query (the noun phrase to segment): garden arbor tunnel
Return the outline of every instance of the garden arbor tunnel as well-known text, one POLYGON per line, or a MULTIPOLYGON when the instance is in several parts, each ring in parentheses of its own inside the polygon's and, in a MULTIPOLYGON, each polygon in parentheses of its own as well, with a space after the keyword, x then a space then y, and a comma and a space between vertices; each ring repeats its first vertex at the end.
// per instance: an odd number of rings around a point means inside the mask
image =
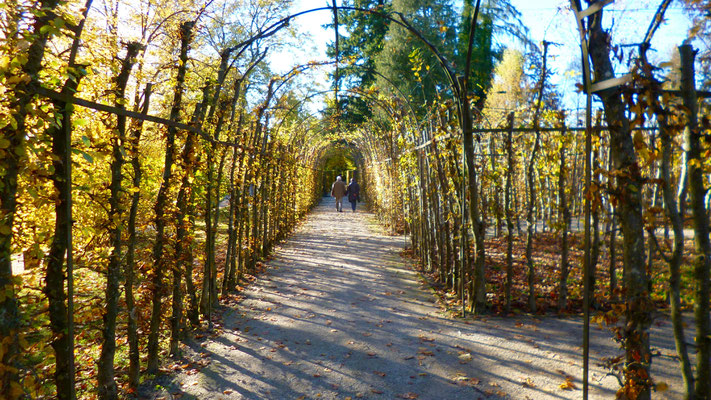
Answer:
POLYGON ((362 156, 359 150, 355 147, 343 140, 339 140, 331 143, 325 148, 318 164, 321 165, 320 170, 322 175, 321 190, 324 196, 330 195, 331 184, 335 181, 337 176, 341 176, 344 182, 349 183, 352 177, 360 182, 360 174, 363 168, 362 161, 362 156))
MULTIPOLYGON (((263 119, 265 110, 269 110, 267 115, 274 117, 273 121, 278 121, 279 117, 288 115, 291 111, 282 114, 286 109, 268 107, 273 95, 291 76, 272 79, 269 84, 267 99, 255 109, 254 136, 239 143, 232 143, 218 139, 218 130, 212 135, 210 129, 222 125, 222 117, 214 114, 225 78, 230 71, 227 66, 232 53, 239 49, 239 55, 258 39, 270 36, 288 25, 291 19, 310 12, 333 10, 336 36, 335 85, 333 92, 335 99, 334 104, 339 105, 338 97, 349 91, 338 87, 338 18, 337 14, 339 9, 377 14, 401 26, 426 45, 438 60, 447 77, 449 88, 445 92, 453 97, 448 111, 453 117, 451 121, 457 120, 458 128, 446 123, 443 129, 451 129, 447 151, 452 155, 447 173, 452 179, 452 186, 459 186, 450 191, 460 198, 450 198, 446 207, 451 207, 450 215, 455 215, 458 207, 462 223, 453 225, 452 231, 459 229, 462 250, 468 243, 471 228, 476 236, 481 235, 480 224, 478 197, 478 184, 474 164, 472 128, 473 117, 467 89, 467 79, 469 75, 473 33, 479 8, 479 1, 477 1, 469 35, 469 48, 466 66, 460 74, 455 73, 452 67, 422 35, 413 28, 402 14, 396 13, 386 15, 378 11, 360 9, 352 7, 338 7, 335 0, 333 6, 309 10, 288 17, 274 24, 258 34, 234 47, 224 50, 221 55, 222 59, 218 73, 218 85, 206 85, 203 98, 193 117, 200 122, 187 124, 180 122, 179 111, 172 113, 169 119, 161 118, 148 115, 148 99, 151 85, 147 85, 143 112, 127 111, 125 107, 112 107, 79 99, 42 88, 36 89, 37 93, 60 103, 68 104, 72 103, 125 117, 146 121, 150 121, 170 127, 168 136, 175 135, 178 129, 185 143, 179 154, 174 156, 186 163, 179 166, 182 179, 180 183, 180 193, 177 186, 172 188, 177 194, 177 207, 181 213, 186 209, 188 213, 194 212, 186 202, 181 202, 191 193, 190 183, 194 173, 189 145, 194 146, 198 139, 205 139, 209 145, 204 147, 208 156, 206 173, 197 175, 202 176, 206 191, 205 225, 208 254, 205 264, 203 281, 210 285, 203 288, 202 295, 206 300, 200 304, 203 309, 207 320, 211 322, 210 315, 213 301, 217 299, 214 259, 216 229, 219 213, 212 217, 213 194, 221 194, 220 182, 225 176, 220 177, 222 164, 218 173, 214 170, 218 146, 231 149, 231 155, 233 166, 236 159, 244 160, 245 167, 240 167, 240 172, 244 172, 243 182, 252 181, 249 191, 242 191, 244 209, 250 211, 250 215, 244 215, 244 220, 253 222, 251 231, 245 231, 250 243, 256 243, 250 250, 249 259, 244 263, 252 263, 261 254, 265 254, 276 238, 269 235, 279 231, 282 225, 290 225, 295 216, 288 213, 288 207, 283 207, 284 202, 289 202, 295 205, 304 198, 295 194, 296 190, 286 190, 273 183, 275 174, 281 174, 278 180, 293 189, 294 182, 298 181, 297 171, 309 170, 315 179, 308 181, 315 183, 307 192, 320 195, 329 193, 331 184, 339 174, 347 181, 352 177, 356 177, 371 201, 368 182, 374 182, 373 189, 377 188, 390 192, 391 198, 372 199, 383 205, 382 209, 399 214, 403 213, 403 204, 392 200, 392 193, 410 192, 410 202, 408 211, 413 215, 428 207, 422 204, 424 190, 422 182, 428 179, 433 181, 439 178, 432 176, 424 176, 424 168, 430 168, 426 153, 423 149, 436 142, 424 128, 428 125, 419 121, 406 98, 400 92, 401 98, 384 100, 377 96, 364 93, 352 93, 365 99, 370 107, 381 109, 384 121, 378 127, 378 122, 366 128, 354 130, 339 120, 339 109, 332 118, 326 118, 319 123, 308 117, 305 124, 296 124, 289 127, 295 136, 286 140, 272 140, 288 129, 281 130, 283 121, 285 126, 293 122, 289 117, 276 124, 270 125, 267 118, 263 119), (415 173, 406 178, 399 177, 399 159, 404 153, 408 153, 406 161, 415 173), (278 196, 284 200, 279 206, 259 200, 274 198, 278 196), (283 218, 271 220, 269 218, 280 213, 286 214, 283 218), (396 186, 400 179, 410 179, 405 185, 396 186), (216 87, 214 95, 207 96, 208 91, 216 87), (288 164, 286 168, 280 169, 281 164, 288 164), (244 199, 248 196, 259 196, 252 199, 244 199), (282 81, 273 89, 273 83, 282 81), (255 178, 256 170, 261 175, 255 178), (411 199, 417 200, 419 195, 419 204, 411 199), (459 165, 459 160, 465 161, 459 165), (208 110, 207 116, 203 114, 208 110), (363 179, 369 177, 373 179, 363 179)), ((57 180, 66 186, 64 203, 60 205, 67 216, 66 221, 62 223, 66 230, 68 246, 66 260, 67 291, 69 315, 73 312, 72 242, 71 169, 72 160, 70 152, 73 145, 71 131, 66 138, 69 151, 63 150, 66 169, 66 178, 57 180)), ((159 322, 162 294, 156 289, 153 299, 154 311, 151 318, 151 336, 149 340, 149 370, 157 369, 158 329, 154 328, 153 319, 159 322)), ((164 227, 160 226, 155 245, 153 252, 157 272, 163 266, 160 261, 163 249, 164 227)), ((181 33, 186 32, 181 38, 181 59, 187 60, 187 55, 190 33, 194 23, 184 23, 181 27, 181 33)), ((156 214, 163 213, 163 205, 169 201, 168 196, 171 192, 161 186, 158 191, 158 200, 155 209, 156 214)), ((170 169, 173 156, 166 150, 166 164, 163 181, 166 185, 170 184, 170 169)), ((121 230, 117 228, 111 233, 118 243, 114 248, 120 252, 121 230)), ((483 259, 477 251, 484 248, 478 242, 480 238, 476 237, 476 263, 478 268, 483 259)), ((112 171, 116 170, 117 182, 121 186, 121 172, 122 164, 111 165, 112 171)), ((111 280, 119 277, 120 268, 112 266, 109 272, 111 280)), ((241 255, 244 249, 241 243, 231 248, 233 259, 236 251, 241 255)), ((467 258, 462 255, 459 275, 463 276, 467 258)), ((235 93, 245 76, 249 73, 249 68, 236 82, 235 93)), ((124 65, 129 73, 132 58, 127 55, 124 65)), ((176 100, 183 89, 182 81, 176 87, 176 100)), ((70 324, 68 337, 73 341, 74 327, 70 324)), ((156 215, 155 221, 167 221, 169 217, 156 215)), ((156 282, 152 287, 159 288, 160 276, 156 271, 156 282)), ((183 79, 186 66, 185 61, 179 65, 183 72, 183 79)), ((58 279, 52 282, 59 282, 60 292, 65 284, 58 279)), ((188 218, 178 218, 178 224, 182 224, 188 218)), ((183 106, 175 104, 174 109, 178 111, 183 106)), ((264 54, 260 54, 257 63, 264 58, 264 54)), ((15 212, 14 208, 8 211, 8 216, 15 212)), ((66 347, 73 349, 72 341, 66 347)), ((72 364, 67 375, 71 377, 72 364)), ((106 298, 115 299, 115 294, 106 298)), ((233 192, 238 185, 232 185, 233 192)), ((425 235, 423 228, 419 234, 425 235)), ((116 309, 116 304, 112 302, 112 307, 116 309)), ((63 121, 66 127, 72 126, 63 121)), ((225 286, 226 278, 223 282, 223 291, 225 286)), ((230 211, 230 216, 236 214, 230 211)), ((241 236, 242 224, 239 231, 241 236)), ((439 144, 442 139, 437 138, 439 144)), ((232 198, 237 199, 235 194, 232 198)))

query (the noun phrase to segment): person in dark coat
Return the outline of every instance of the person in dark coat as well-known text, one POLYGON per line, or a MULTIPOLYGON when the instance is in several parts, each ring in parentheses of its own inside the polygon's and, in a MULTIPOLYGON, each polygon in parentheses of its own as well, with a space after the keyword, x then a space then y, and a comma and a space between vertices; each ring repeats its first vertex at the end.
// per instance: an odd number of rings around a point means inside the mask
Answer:
POLYGON ((341 176, 337 176, 336 180, 332 186, 331 195, 335 198, 336 202, 336 208, 338 212, 342 212, 342 200, 345 195, 347 190, 345 182, 343 182, 341 176))
POLYGON ((359 200, 359 194, 360 188, 354 177, 352 178, 350 183, 347 188, 347 194, 349 202, 351 203, 353 212, 357 211, 356 210, 356 205, 359 200))

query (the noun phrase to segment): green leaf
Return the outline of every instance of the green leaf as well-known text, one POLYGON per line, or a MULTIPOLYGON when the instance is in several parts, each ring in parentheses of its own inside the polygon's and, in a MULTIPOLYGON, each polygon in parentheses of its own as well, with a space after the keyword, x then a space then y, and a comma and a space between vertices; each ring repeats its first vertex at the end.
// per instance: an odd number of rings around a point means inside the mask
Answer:
POLYGON ((76 149, 72 149, 72 153, 75 154, 80 154, 84 159, 90 163, 93 163, 94 161, 93 157, 86 152, 82 150, 76 149))
POLYGON ((83 158, 89 162, 89 163, 93 163, 93 157, 91 157, 88 153, 81 151, 83 158))

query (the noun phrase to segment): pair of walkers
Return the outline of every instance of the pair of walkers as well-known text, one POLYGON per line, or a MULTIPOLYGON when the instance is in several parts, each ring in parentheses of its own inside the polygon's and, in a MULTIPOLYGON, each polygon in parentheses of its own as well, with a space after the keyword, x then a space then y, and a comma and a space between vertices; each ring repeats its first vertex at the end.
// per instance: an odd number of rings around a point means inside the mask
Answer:
POLYGON ((343 198, 347 196, 350 203, 351 203, 353 212, 356 212, 356 205, 359 200, 359 193, 360 189, 354 177, 352 178, 350 183, 347 188, 340 175, 336 179, 332 186, 331 195, 336 199, 336 209, 338 212, 342 212, 342 206, 343 198))

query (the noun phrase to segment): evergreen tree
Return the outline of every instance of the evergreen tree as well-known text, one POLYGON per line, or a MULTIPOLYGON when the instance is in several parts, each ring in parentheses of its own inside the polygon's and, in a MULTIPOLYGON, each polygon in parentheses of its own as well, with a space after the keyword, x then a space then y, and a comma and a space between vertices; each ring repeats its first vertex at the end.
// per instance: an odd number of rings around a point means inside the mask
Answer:
MULTIPOLYGON (((345 27, 347 35, 339 37, 338 55, 339 65, 338 87, 347 90, 359 90, 364 91, 371 87, 376 81, 375 58, 382 48, 384 38, 388 30, 389 20, 377 13, 387 13, 390 7, 390 0, 344 0, 341 6, 372 10, 378 12, 373 13, 351 10, 339 10, 339 27, 345 27)), ((358 96, 339 96, 338 108, 340 121, 349 124, 360 124, 372 116, 371 109, 365 100, 358 96)), ((327 48, 327 56, 336 58, 335 42, 331 42, 327 48)), ((333 115, 333 104, 325 114, 333 115)))
MULTIPOLYGON (((394 93, 393 85, 411 101, 413 107, 423 109, 426 103, 431 104, 439 93, 450 91, 447 77, 432 52, 417 38, 400 25, 391 22, 382 50, 376 58, 376 69, 379 74, 376 80, 382 91, 394 93)), ((444 0, 427 1, 423 0, 393 0, 392 11, 400 14, 427 40, 434 45, 450 63, 454 58, 457 39, 456 14, 450 1, 444 0)))
MULTIPOLYGON (((486 90, 490 87, 493 70, 496 59, 500 57, 501 52, 494 49, 493 36, 494 23, 493 18, 493 12, 491 7, 485 7, 479 14, 476 27, 472 57, 472 63, 469 78, 469 87, 472 93, 476 96, 475 103, 482 105, 486 90)), ((471 19, 474 12, 474 0, 464 0, 458 38, 456 62, 458 70, 464 70, 468 48, 468 37, 471 26, 471 19)))

